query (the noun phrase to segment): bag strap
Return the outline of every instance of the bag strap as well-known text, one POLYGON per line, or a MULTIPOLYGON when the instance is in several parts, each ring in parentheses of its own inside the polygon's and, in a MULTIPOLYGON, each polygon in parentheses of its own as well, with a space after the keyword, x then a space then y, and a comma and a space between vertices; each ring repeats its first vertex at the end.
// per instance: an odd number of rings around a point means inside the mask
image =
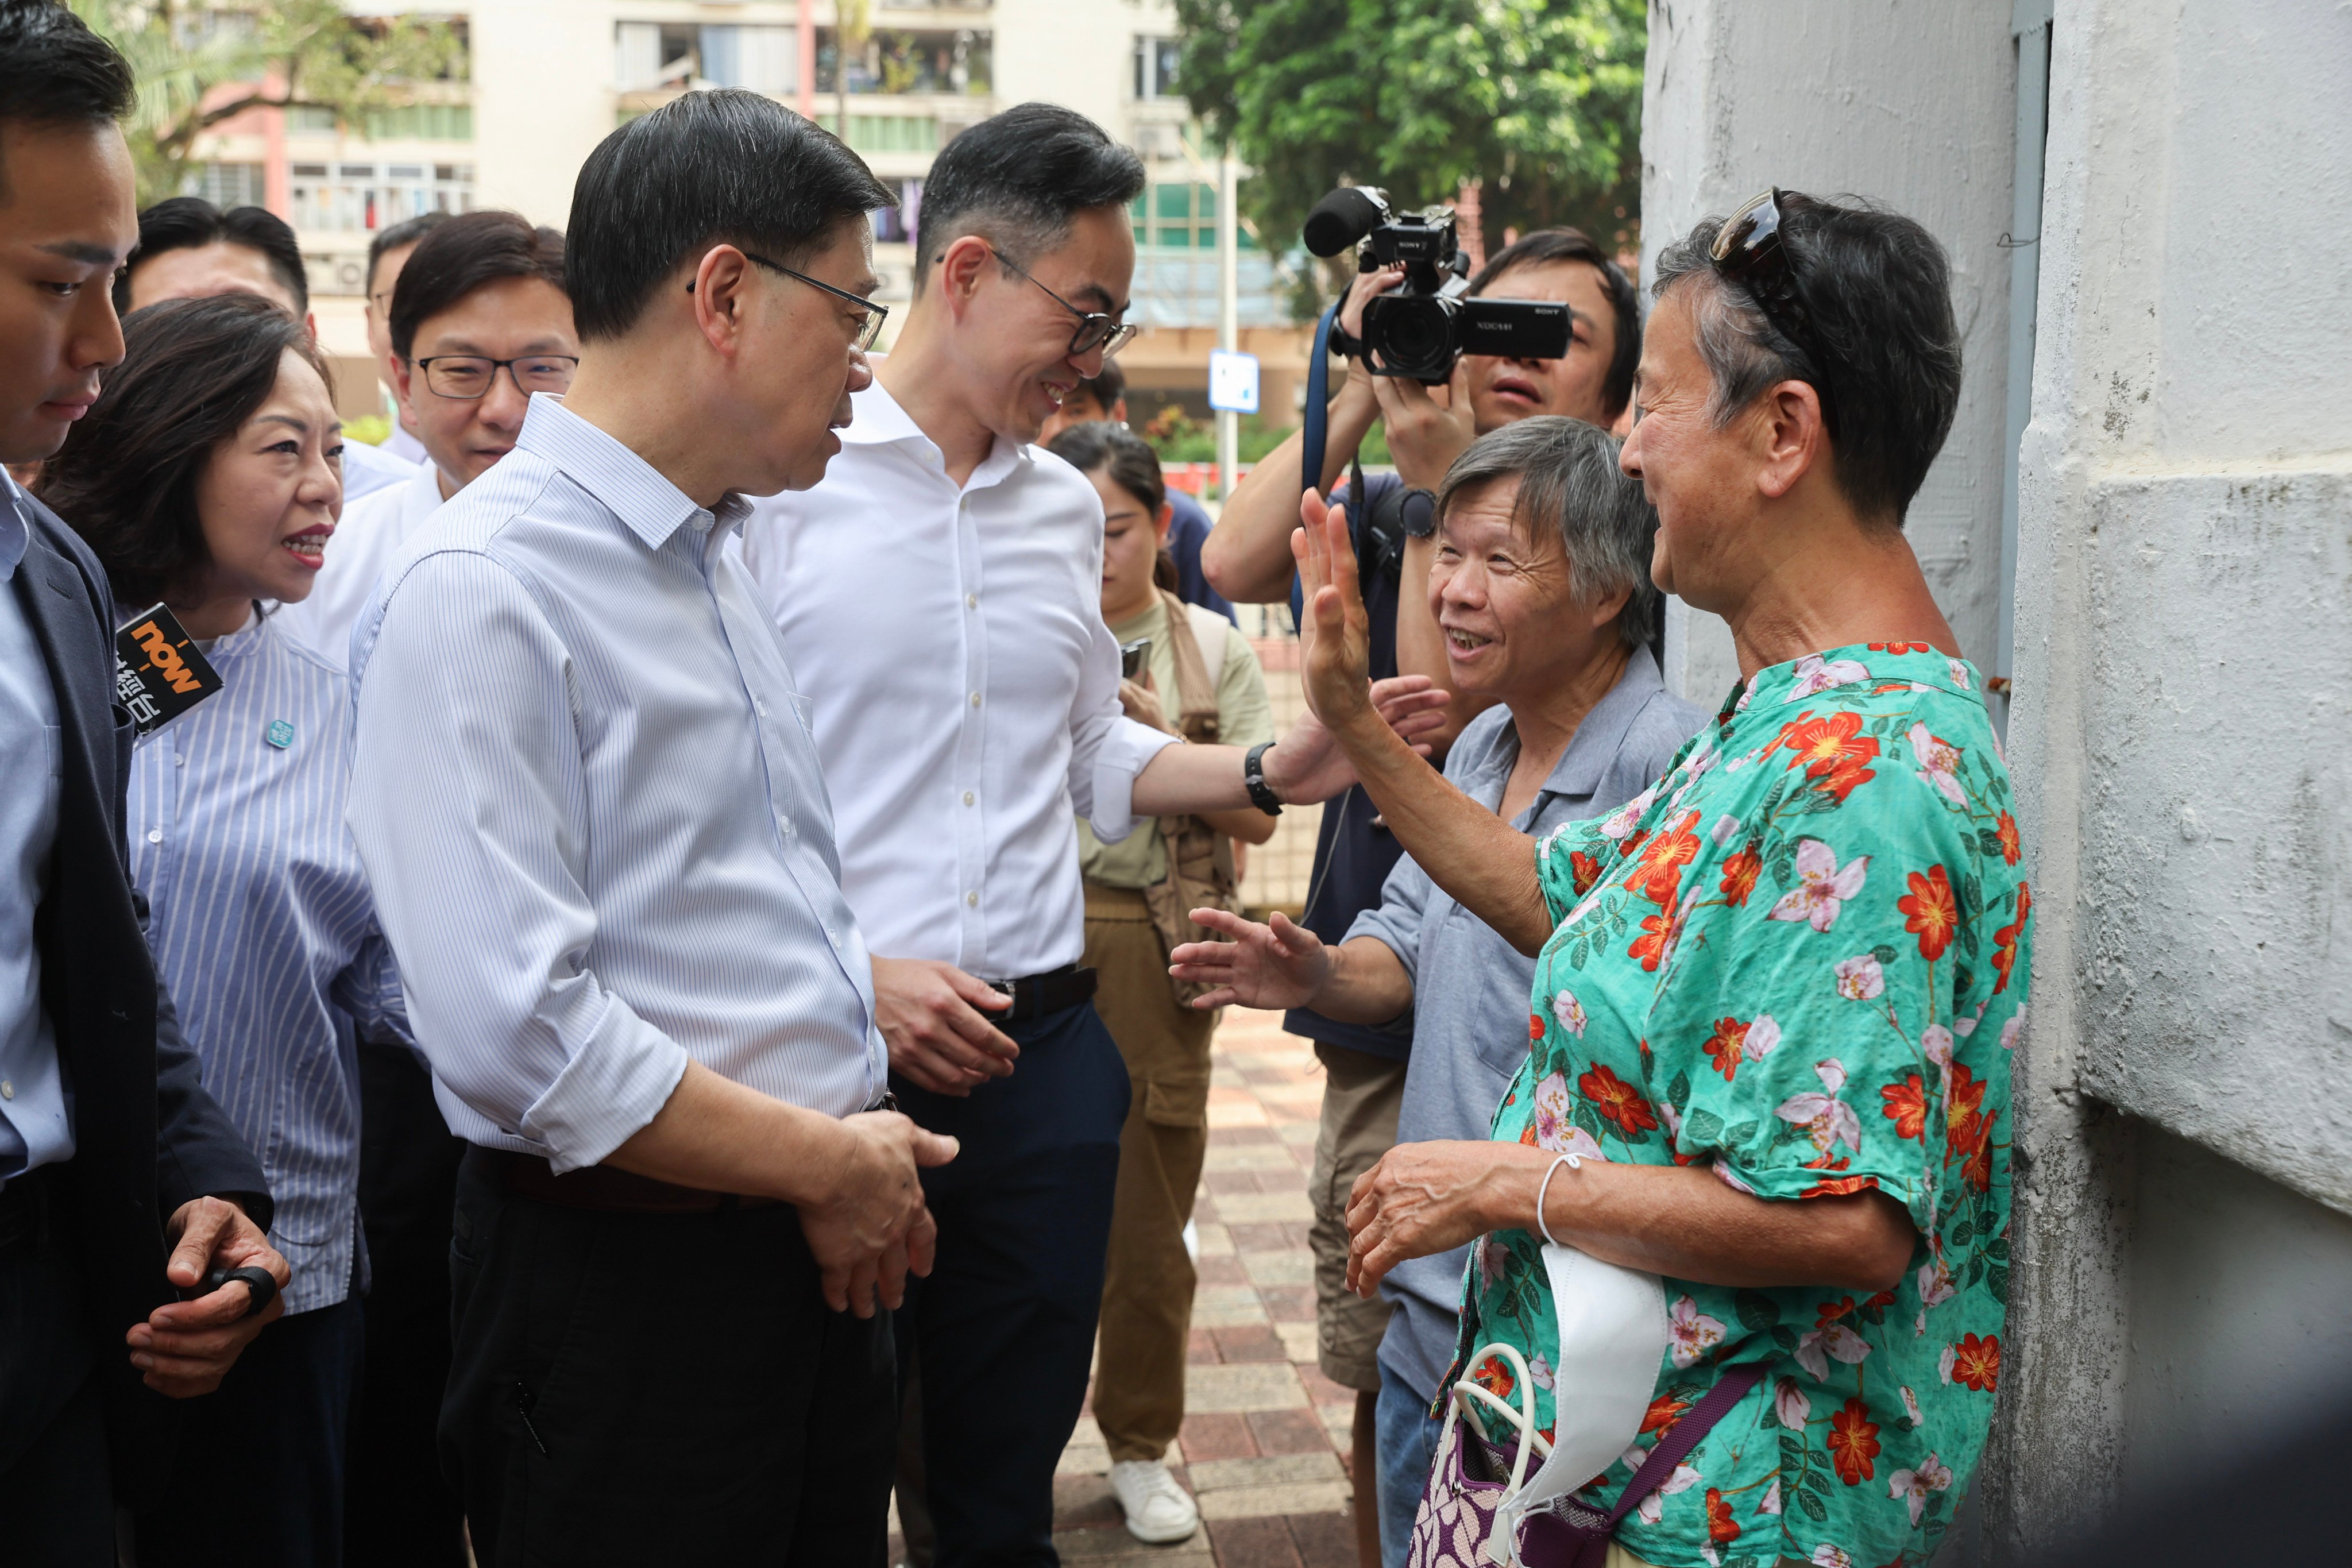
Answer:
POLYGON ((1696 1407, 1674 1423, 1625 1488, 1609 1518, 1610 1531, 1643 1499, 1672 1478, 1675 1469, 1707 1432, 1761 1381, 1766 1369, 1762 1363, 1749 1363, 1727 1371, 1696 1407))

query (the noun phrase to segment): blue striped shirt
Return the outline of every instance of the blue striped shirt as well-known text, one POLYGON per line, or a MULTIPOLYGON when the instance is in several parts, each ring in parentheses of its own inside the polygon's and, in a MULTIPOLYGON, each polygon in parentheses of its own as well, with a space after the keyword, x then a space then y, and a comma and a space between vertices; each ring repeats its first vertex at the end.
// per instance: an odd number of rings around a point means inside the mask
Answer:
POLYGON ((700 508, 629 449, 544 395, 534 395, 515 449, 434 515, 387 565, 352 638, 357 754, 350 821, 400 963, 413 1017, 451 1129, 476 1144, 537 1152, 562 1171, 597 1163, 655 1117, 692 1060, 778 1099, 837 1116, 864 1109, 883 1091, 887 1062, 874 1020, 870 956, 840 889, 831 808, 806 718, 776 634, 726 544, 748 507, 700 508))
POLYGON ((271 1239, 293 1267, 287 1310, 297 1312, 342 1300, 353 1283, 360 1126, 354 1037, 408 1041, 400 987, 344 818, 348 794, 348 687, 338 668, 261 617, 207 648, 224 689, 137 748, 127 795, 132 879, 152 905, 151 944, 189 1042, 202 1059, 204 1083, 261 1158, 276 1204, 271 1239))

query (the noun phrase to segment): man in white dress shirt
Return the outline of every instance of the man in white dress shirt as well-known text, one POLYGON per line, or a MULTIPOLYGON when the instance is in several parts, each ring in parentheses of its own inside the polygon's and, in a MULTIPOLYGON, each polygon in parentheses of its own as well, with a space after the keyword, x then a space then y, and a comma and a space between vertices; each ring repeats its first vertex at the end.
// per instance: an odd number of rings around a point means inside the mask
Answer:
POLYGON ((409 480, 347 503, 309 598, 277 610, 282 626, 338 665, 348 658, 351 630, 383 570, 440 505, 512 450, 533 391, 566 392, 581 353, 565 286, 563 235, 507 210, 485 209, 446 220, 417 243, 401 268, 387 320, 388 354, 403 404, 411 412, 427 459, 409 480))
POLYGON ((874 949, 877 1001, 898 1095, 919 1123, 960 1138, 963 1155, 924 1181, 941 1231, 938 1266, 901 1315, 900 1345, 919 1365, 925 1481, 940 1568, 1052 1562, 1052 1477, 1087 1387, 1129 1081, 1120 1056, 1089 1000, 1075 815, 1115 842, 1144 817, 1324 798, 1351 782, 1318 728, 1254 750, 1185 745, 1121 716, 1118 650, 1099 614, 1103 508, 1088 479, 1031 443, 1061 400, 1120 345, 1135 251, 1125 209, 1145 181, 1138 158, 1075 111, 1030 103, 971 127, 941 153, 925 184, 910 319, 866 390, 822 486, 760 502, 743 552, 811 700, 812 726, 840 813, 843 884, 874 949))
POLYGON ((535 395, 513 451, 444 508, 389 567, 352 637, 356 761, 350 817, 449 1125, 467 1141, 452 1243, 454 1356, 438 1431, 481 1563, 881 1564, 896 1418, 890 1311, 933 1242, 917 1167, 948 1160, 955 1146, 888 1109, 866 942, 838 885, 831 806, 782 648, 729 544, 748 509, 739 496, 817 482, 865 372, 874 279, 866 214, 889 195, 843 144, 768 98, 734 89, 689 93, 614 132, 586 160, 575 188, 566 267, 583 358, 567 399, 535 395))
MULTIPOLYGON (((139 214, 139 244, 127 267, 115 279, 113 292, 118 311, 125 314, 165 300, 244 291, 267 298, 302 321, 315 340, 317 324, 310 308, 307 271, 295 233, 285 221, 263 207, 248 205, 222 210, 202 197, 182 195, 157 203, 139 214)), ((416 464, 380 448, 355 440, 346 444, 341 472, 345 502, 411 478, 416 464)))

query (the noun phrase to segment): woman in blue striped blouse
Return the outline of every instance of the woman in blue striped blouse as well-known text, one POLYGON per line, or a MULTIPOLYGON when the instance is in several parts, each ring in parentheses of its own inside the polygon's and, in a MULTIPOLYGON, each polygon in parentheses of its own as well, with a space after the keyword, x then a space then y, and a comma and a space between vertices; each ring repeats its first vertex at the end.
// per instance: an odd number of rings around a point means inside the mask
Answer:
POLYGON ((190 1405, 170 1500, 142 1521, 138 1557, 149 1566, 235 1559, 290 1565, 340 1562, 343 1458, 360 1349, 357 1290, 365 1284, 355 1202, 360 1144, 354 1038, 408 1040, 399 984, 346 826, 348 689, 341 672, 273 626, 262 605, 307 595, 341 510, 341 434, 320 358, 301 324, 258 297, 236 294, 157 305, 126 321, 127 357, 43 477, 41 496, 84 535, 107 568, 124 620, 160 599, 170 605, 223 678, 224 689, 138 746, 128 799, 131 872, 152 911, 150 940, 207 1085, 262 1158, 277 1205, 271 1241, 293 1264, 285 1319, 262 1334, 214 1396, 190 1405), (194 1506, 187 1499, 250 1499, 247 1510, 194 1506))

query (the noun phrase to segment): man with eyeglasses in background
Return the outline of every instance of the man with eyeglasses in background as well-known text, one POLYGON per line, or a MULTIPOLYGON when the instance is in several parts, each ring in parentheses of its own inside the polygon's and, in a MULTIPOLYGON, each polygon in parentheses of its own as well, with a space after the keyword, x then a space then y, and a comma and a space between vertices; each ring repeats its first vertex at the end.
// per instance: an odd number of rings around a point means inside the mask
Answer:
POLYGON ((424 464, 427 454, 411 427, 409 414, 399 401, 396 358, 391 349, 389 312, 400 271, 424 237, 455 215, 434 209, 380 229, 370 243, 365 272, 366 301, 364 314, 369 349, 390 406, 391 429, 378 449, 408 462, 424 464))
POLYGON ((447 220, 421 239, 402 268, 386 318, 394 384, 428 459, 408 481, 347 505, 309 599, 278 609, 287 628, 339 665, 347 661, 351 630, 383 568, 441 504, 488 470, 514 446, 533 392, 566 392, 580 355, 565 280, 563 234, 506 210, 482 210, 447 220))
MULTIPOLYGON (((310 599, 277 609, 285 627, 340 666, 349 658, 351 631, 385 568, 446 500, 493 467, 516 443, 532 392, 568 389, 580 354, 566 284, 564 236, 509 212, 485 209, 432 226, 404 259, 385 318, 389 371, 427 458, 410 481, 372 493, 344 509, 310 599)), ((435 1428, 450 1363, 448 1245, 464 1142, 452 1135, 436 1104, 430 1074, 407 1047, 361 1041, 358 1049, 362 1099, 360 1203, 372 1275, 365 1296, 364 1365, 353 1416, 345 1540, 351 1563, 462 1568, 465 1559, 460 1501, 442 1478, 435 1428)))
MULTIPOLYGON (((919 1124, 960 1139, 959 1161, 924 1177, 940 1235, 935 1273, 910 1291, 898 1327, 903 1376, 913 1353, 938 1565, 1052 1563, 1053 1473, 1082 1405, 1099 1307, 1129 1075, 1090 999, 1076 823, 1082 813, 1107 843, 1125 837, 1139 818, 1323 798, 1352 781, 1311 721, 1269 748, 1187 745, 1121 715, 1119 652, 1099 614, 1104 509, 1089 480, 1033 444, 1045 420, 1121 344, 1135 251, 1125 209, 1146 179, 1139 158, 1079 113, 1034 102, 1011 109, 960 134, 932 165, 919 221, 914 301, 820 485, 757 503, 742 548, 810 704, 807 715, 838 812, 843 888, 873 948, 877 1007, 898 1100, 919 1124)), ((1423 716, 1410 696, 1391 702, 1403 730, 1423 716)))

